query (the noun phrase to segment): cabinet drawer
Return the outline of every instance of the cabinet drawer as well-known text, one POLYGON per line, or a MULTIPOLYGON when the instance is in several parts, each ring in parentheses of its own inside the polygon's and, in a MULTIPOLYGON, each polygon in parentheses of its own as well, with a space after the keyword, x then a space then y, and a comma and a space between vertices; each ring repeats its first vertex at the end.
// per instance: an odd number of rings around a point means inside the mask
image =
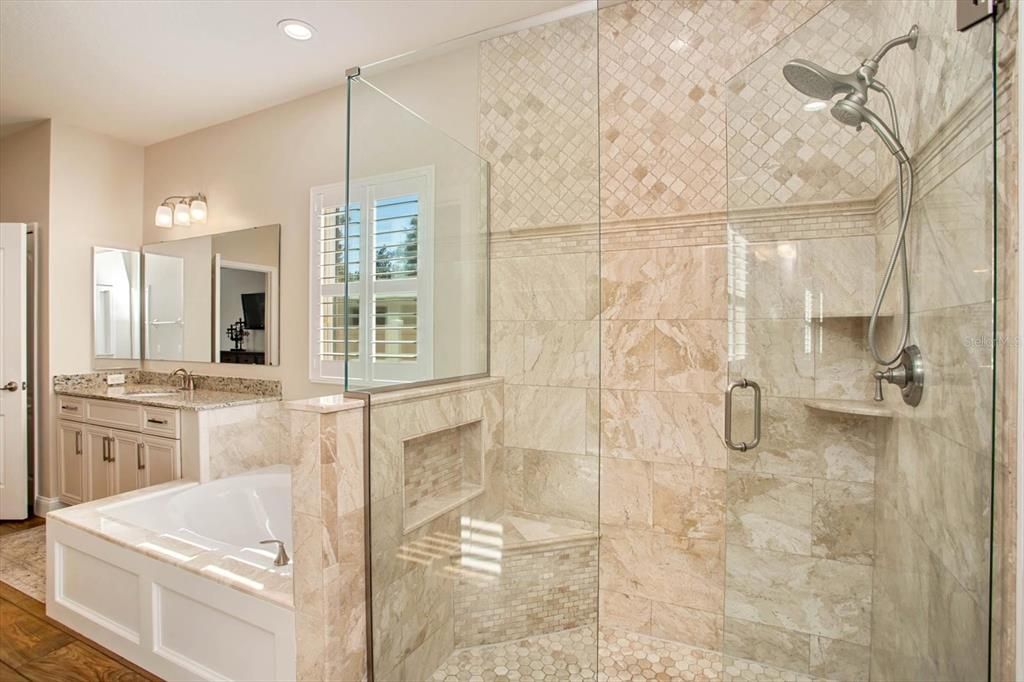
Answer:
POLYGON ((179 435, 179 410, 146 406, 141 406, 142 413, 141 430, 145 433, 177 439, 179 435))
POLYGON ((80 421, 84 419, 86 410, 85 405, 86 401, 82 398, 77 398, 57 395, 58 406, 57 411, 60 418, 80 421))
POLYGON ((87 400, 85 419, 94 424, 136 431, 141 430, 142 411, 140 406, 105 400, 87 400))

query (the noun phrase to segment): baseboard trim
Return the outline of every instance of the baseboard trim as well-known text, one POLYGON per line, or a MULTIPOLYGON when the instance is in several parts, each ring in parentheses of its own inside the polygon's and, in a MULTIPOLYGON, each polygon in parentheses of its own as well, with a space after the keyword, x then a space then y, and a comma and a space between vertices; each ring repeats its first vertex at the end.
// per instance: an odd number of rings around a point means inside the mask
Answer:
POLYGON ((34 500, 33 511, 34 515, 39 516, 43 516, 52 511, 68 506, 55 497, 50 498, 37 495, 34 500))

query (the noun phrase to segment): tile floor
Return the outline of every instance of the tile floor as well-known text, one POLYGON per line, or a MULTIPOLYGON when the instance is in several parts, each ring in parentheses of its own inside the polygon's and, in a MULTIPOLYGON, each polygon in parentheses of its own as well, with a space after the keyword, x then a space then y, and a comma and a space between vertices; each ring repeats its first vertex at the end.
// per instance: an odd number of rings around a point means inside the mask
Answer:
POLYGON ((6 522, 0 528, 0 556, 0 580, 40 602, 45 602, 45 577, 46 573, 45 552, 45 529, 44 520, 38 517, 32 517, 38 521, 19 522, 9 526, 6 522))
POLYGON ((598 671, 594 670, 595 646, 593 626, 585 627, 503 643, 458 650, 432 675, 432 682, 500 682, 516 680, 552 680, 614 682, 668 681, 709 682, 824 682, 807 675, 775 668, 751 661, 726 657, 719 653, 612 628, 602 628, 600 632, 598 671))

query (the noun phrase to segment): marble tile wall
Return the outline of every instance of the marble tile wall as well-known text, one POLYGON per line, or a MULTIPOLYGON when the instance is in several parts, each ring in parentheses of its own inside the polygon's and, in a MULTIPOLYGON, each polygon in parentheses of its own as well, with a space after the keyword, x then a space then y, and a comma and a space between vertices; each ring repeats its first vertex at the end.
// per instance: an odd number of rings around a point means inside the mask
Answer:
MULTIPOLYGON (((915 201, 908 250, 912 265, 914 341, 925 350, 931 390, 917 410, 898 409, 893 440, 880 460, 877 486, 879 522, 888 526, 878 532, 875 627, 877 643, 872 658, 873 678, 979 679, 985 677, 993 485, 997 493, 995 528, 1016 527, 1015 509, 998 503, 1009 475, 999 464, 1005 458, 991 431, 991 415, 999 404, 992 392, 993 359, 1004 341, 992 341, 994 277, 1002 280, 1013 257, 994 262, 994 239, 1016 241, 1016 216, 995 212, 993 164, 993 132, 1005 139, 1014 126, 1003 113, 993 130, 991 80, 992 32, 987 28, 958 35, 950 23, 953 9, 940 3, 919 3, 897 9, 897 22, 918 23, 929 40, 922 42, 915 60, 900 62, 890 80, 900 89, 901 105, 913 112, 907 125, 921 179, 915 201), (925 608, 938 616, 927 619, 907 618, 925 608), (992 218, 1008 221, 997 232, 992 218), (997 458, 993 481, 992 454, 997 458)), ((891 249, 897 206, 890 197, 882 208, 879 253, 891 249)), ((1005 98, 1015 75, 1005 68, 1000 74, 1000 111, 1011 111, 1005 98)), ((994 613, 1013 601, 1013 593, 1001 588, 996 570, 994 613)), ((999 182, 1016 188, 1016 168, 1001 166, 999 182)), ((994 670, 1011 657, 999 645, 993 647, 994 670)), ((1000 542, 995 553, 997 566, 1005 566, 1010 558, 1000 542)), ((1013 628, 999 627, 995 642, 1006 641, 1013 628)), ((1017 430, 996 414, 1009 433, 1017 430)))
POLYGON ((356 681, 366 679, 367 669, 365 545, 366 541, 364 479, 364 405, 362 401, 346 398, 342 402, 326 399, 285 403, 282 410, 287 422, 287 452, 292 466, 293 570, 297 657, 296 679, 310 682, 328 679, 356 681))
POLYGON ((454 589, 459 578, 488 576, 494 560, 484 556, 481 566, 467 569, 469 575, 453 568, 452 557, 459 551, 464 528, 490 527, 505 509, 505 473, 503 457, 503 393, 500 379, 481 379, 371 396, 370 445, 372 454, 370 484, 371 500, 374 667, 377 680, 426 679, 455 649, 454 589), (405 443, 427 434, 437 434, 471 422, 479 424, 479 449, 482 454, 482 490, 437 512, 407 531, 404 505, 405 443))
POLYGON ((286 416, 278 402, 244 405, 197 412, 200 451, 205 450, 205 459, 209 467, 209 481, 243 472, 285 462, 286 455, 284 449, 285 425, 282 421, 286 416))
MULTIPOLYGON (((637 0, 600 10, 600 226, 584 212, 522 219, 492 242, 492 370, 504 378, 509 508, 587 520, 600 442, 601 612, 606 623, 817 676, 853 679, 915 670, 891 625, 949 597, 968 620, 941 673, 969 674, 979 657, 959 654, 975 644, 975 616, 961 601, 979 593, 986 501, 983 481, 986 356, 966 349, 962 339, 992 315, 985 303, 991 295, 992 205, 977 200, 993 182, 985 164, 985 129, 948 122, 979 75, 981 31, 958 43, 947 3, 746 3, 652 2, 637 0), (785 60, 799 55, 845 71, 915 20, 923 26, 919 53, 893 54, 886 81, 900 96, 907 134, 919 165, 912 246, 915 328, 947 390, 932 394, 911 420, 836 415, 808 409, 805 400, 870 400, 872 388, 865 337, 879 269, 890 249, 894 211, 892 158, 870 133, 842 128, 826 112, 803 112, 803 101, 780 77, 785 60), (754 453, 727 453, 722 443, 722 392, 729 366, 757 378, 766 388, 764 442, 754 453), (916 534, 932 582, 912 586, 880 508, 902 494, 903 527, 916 534), (949 476, 929 477, 928 447, 956 453, 949 476), (928 523, 924 512, 946 494, 962 500, 928 523), (870 591, 874 571, 887 584, 884 598, 870 591), (871 657, 869 648, 881 636, 893 650, 871 657), (909 589, 916 596, 878 604, 894 590, 909 589), (948 87, 957 61, 971 62, 954 78, 964 87, 948 87), (877 489, 876 469, 890 476, 877 489)), ((550 155, 518 160, 516 173, 494 174, 495 192, 515 194, 506 184, 558 186, 578 151, 550 124, 543 132, 550 155)), ((510 35, 487 53, 489 67, 530 54, 532 68, 566 78, 546 42, 510 35)), ((508 119, 481 129, 481 150, 514 147, 522 106, 484 102, 484 113, 508 119)), ((924 619, 933 652, 953 640, 941 624, 924 619)), ((737 431, 745 434, 745 408, 740 404, 737 431)))
POLYGON ((598 148, 597 15, 590 13, 489 40, 481 45, 481 152, 492 166, 491 340, 492 375, 504 378, 504 419, 506 510, 597 526, 600 316, 599 244, 594 229, 599 217, 598 148), (505 200, 514 198, 515 212, 506 211, 505 200), (558 210, 547 208, 551 198, 558 210))

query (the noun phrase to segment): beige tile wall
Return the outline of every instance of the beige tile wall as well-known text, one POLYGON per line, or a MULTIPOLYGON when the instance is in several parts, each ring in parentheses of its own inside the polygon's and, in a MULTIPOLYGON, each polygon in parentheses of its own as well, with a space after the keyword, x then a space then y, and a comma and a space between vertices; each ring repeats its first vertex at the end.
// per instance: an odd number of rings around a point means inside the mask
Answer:
MULTIPOLYGON (((988 26, 957 34, 953 22, 953 8, 941 3, 917 3, 895 8, 895 27, 918 22, 924 37, 912 62, 898 62, 889 83, 898 91, 899 105, 912 113, 905 126, 920 173, 908 246, 912 267, 914 341, 924 349, 930 389, 916 410, 899 407, 892 436, 879 461, 876 583, 872 677, 884 678, 984 679, 989 611, 990 530, 993 484, 997 495, 995 527, 1015 527, 1014 512, 998 503, 1006 477, 998 462, 1004 461, 997 441, 996 481, 992 481, 992 411, 998 407, 992 392, 993 356, 1002 342, 993 342, 993 264, 1001 280, 1008 271, 1000 247, 998 263, 993 263, 994 215, 991 70, 992 33, 988 26), (922 610, 926 604, 930 618, 907 617, 922 610)), ((891 198, 882 210, 879 255, 890 250, 896 210, 891 198)), ((1006 116, 1009 103, 1000 96, 1000 135, 1013 129, 1006 116)), ((1016 169, 1001 167, 999 182, 1016 187, 1016 169)), ((1011 217, 998 238, 1016 233, 1016 219, 1011 217)), ((995 563, 1004 567, 1009 558, 999 543, 995 563)), ((999 611, 1003 592, 996 582, 994 610, 999 611)), ((1013 77, 1012 70, 1002 70, 1003 92, 1013 77)), ((998 649, 993 650, 997 666, 1004 657, 998 649)))
MULTIPOLYGON (((501 379, 482 379, 372 396, 370 409, 372 568, 374 647, 374 669, 377 680, 427 679, 455 648, 454 590, 461 573, 453 569, 451 557, 458 552, 464 522, 488 522, 499 517, 504 509, 504 465, 502 457, 503 416, 501 379), (461 503, 439 511, 419 526, 406 530, 404 501, 405 445, 427 434, 440 434, 468 423, 479 423, 478 447, 483 460, 483 492, 461 503)), ((429 504, 429 499, 421 498, 416 508, 429 504)))
MULTIPOLYGON (((870 568, 900 525, 873 514, 875 457, 912 441, 923 425, 978 442, 977 419, 984 414, 984 367, 953 369, 963 355, 938 332, 970 330, 987 312, 973 303, 990 286, 976 276, 991 252, 983 220, 991 210, 976 200, 986 181, 980 166, 950 177, 949 169, 984 148, 982 137, 953 136, 941 159, 922 162, 919 196, 937 188, 962 190, 963 204, 922 202, 919 228, 930 240, 913 243, 917 262, 954 261, 955 267, 915 269, 913 286, 923 311, 963 300, 965 307, 915 318, 951 391, 923 407, 913 425, 810 413, 802 404, 806 397, 864 399, 870 396, 864 318, 872 302, 877 268, 892 244, 878 229, 894 222, 892 201, 877 203, 878 188, 893 177, 892 159, 870 134, 839 127, 826 113, 804 113, 801 98, 779 78, 785 59, 805 55, 836 71, 849 70, 881 41, 919 21, 924 32, 919 54, 893 53, 886 79, 901 98, 901 111, 923 112, 903 120, 910 147, 922 151, 963 95, 935 80, 949 74, 953 60, 968 62, 964 84, 979 76, 978 37, 951 44, 949 4, 881 3, 819 3, 690 3, 634 1, 601 10, 601 152, 600 327, 588 302, 594 295, 590 273, 597 227, 582 211, 569 220, 549 213, 518 221, 516 239, 495 239, 493 366, 507 380, 507 439, 522 449, 511 458, 510 504, 568 515, 589 499, 591 480, 576 466, 551 468, 547 486, 576 493, 570 505, 542 504, 512 482, 529 462, 557 462, 543 452, 589 453, 596 351, 600 359, 602 611, 607 623, 764 660, 813 675, 865 676, 871 627, 870 568), (730 352, 736 372, 758 376, 767 386, 766 443, 756 453, 727 459, 722 444, 721 397, 730 352), (728 318, 729 270, 752 292, 744 319, 728 318), (730 96, 728 191, 733 240, 726 225, 725 96, 730 96), (813 310, 826 321, 807 324, 805 291, 814 291, 813 310), (786 35, 793 37, 750 69, 740 71, 786 35), (956 218, 971 225, 966 231, 942 227, 956 218)), ((961 513, 932 526, 932 556, 942 557, 967 582, 978 576, 978 522, 966 519, 985 504, 980 488, 961 513), (934 535, 944 529, 958 542, 934 535)), ((492 154, 496 191, 511 191, 504 184, 557 186, 580 147, 560 144, 558 125, 546 128, 547 147, 567 154, 504 174, 505 157, 492 154)), ((491 65, 529 53, 533 79, 544 79, 546 44, 516 34, 486 54, 491 65)), ((516 142, 517 107, 503 99, 505 124, 480 131, 484 153, 516 142)), ((875 621, 923 612, 921 599, 876 607, 875 621)), ((961 476, 977 481, 979 469, 967 460, 961 476)), ((936 502, 904 488, 923 510, 936 502)), ((499 110, 483 102, 487 117, 499 110)))
MULTIPOLYGON (((876 458, 906 446, 927 431, 946 439, 983 438, 984 389, 951 339, 985 318, 975 301, 991 286, 973 273, 987 264, 990 208, 975 199, 987 181, 980 167, 950 174, 984 148, 984 138, 954 135, 941 155, 929 159, 925 148, 963 98, 963 90, 942 85, 956 59, 970 65, 956 76, 966 85, 980 75, 977 34, 955 43, 948 3, 874 3, 822 3, 701 3, 633 1, 602 9, 600 25, 601 178, 600 260, 596 258, 597 225, 584 209, 562 215, 546 210, 498 222, 492 253, 492 369, 505 379, 510 507, 585 519, 593 496, 595 430, 601 439, 601 606, 604 622, 824 676, 864 677, 873 625, 919 614, 923 603, 941 604, 942 593, 893 596, 872 612, 870 580, 880 553, 899 564, 900 524, 874 515, 876 458), (921 312, 915 321, 950 392, 935 395, 910 424, 809 411, 804 399, 869 399, 871 392, 865 323, 876 285, 875 269, 892 244, 882 227, 893 224, 892 195, 875 196, 893 176, 892 161, 870 134, 840 127, 824 112, 803 112, 801 100, 780 77, 785 59, 803 55, 836 70, 849 70, 879 44, 915 21, 924 31, 918 54, 892 53, 885 79, 899 93, 901 110, 926 112, 903 120, 910 147, 920 152, 919 209, 912 259, 948 266, 916 268, 913 284, 921 312), (767 385, 765 444, 754 453, 727 455, 722 443, 722 393, 729 363, 767 385), (744 302, 743 318, 725 310, 729 295, 744 302), (786 47, 745 68, 787 35, 786 47), (966 197, 959 204, 936 200, 951 193, 966 197), (726 129, 730 212, 726 215, 726 129), (541 493, 519 481, 546 482, 541 493)), ((564 196, 592 201, 592 194, 562 182, 591 155, 564 140, 558 123, 592 119, 556 106, 540 115, 546 77, 587 84, 591 67, 577 59, 568 68, 537 35, 512 34, 486 48, 488 66, 507 76, 508 65, 529 56, 530 78, 515 81, 522 101, 483 102, 481 148, 493 166, 495 195, 569 187, 564 196), (512 162, 498 150, 514 148, 523 139, 538 153, 512 162)), ((963 491, 963 511, 929 527, 910 528, 943 578, 979 576, 977 511, 985 508, 984 490, 963 491)), ((895 477, 920 510, 937 503, 913 487, 923 472, 911 469, 895 477)), ((978 481, 979 468, 964 458, 960 478, 978 481)), ((943 646, 950 637, 933 624, 928 646, 943 646)), ((962 642, 982 630, 967 627, 962 642)))
POLYGON ((293 571, 298 680, 364 680, 367 674, 365 559, 364 432, 362 403, 347 399, 343 405, 327 409, 311 409, 300 401, 285 404, 282 413, 287 422, 287 451, 292 465, 293 571))

